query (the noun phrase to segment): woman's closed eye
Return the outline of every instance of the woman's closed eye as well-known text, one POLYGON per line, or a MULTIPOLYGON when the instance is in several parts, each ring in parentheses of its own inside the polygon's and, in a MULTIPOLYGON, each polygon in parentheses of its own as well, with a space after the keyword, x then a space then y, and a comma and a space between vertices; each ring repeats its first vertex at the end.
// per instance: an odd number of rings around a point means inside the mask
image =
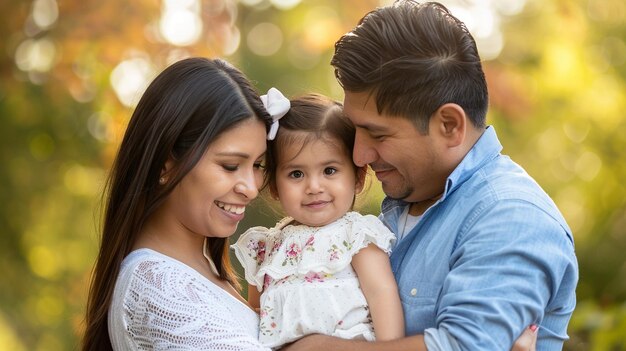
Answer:
POLYGON ((223 169, 230 172, 234 172, 238 170, 239 169, 239 165, 237 164, 222 164, 223 169))
MULTIPOLYGON (((241 165, 239 164, 223 164, 221 165, 223 169, 229 172, 235 172, 239 170, 241 165)), ((253 167, 255 170, 260 169, 264 169, 265 167, 265 162, 263 161, 258 161, 253 164, 253 167)))

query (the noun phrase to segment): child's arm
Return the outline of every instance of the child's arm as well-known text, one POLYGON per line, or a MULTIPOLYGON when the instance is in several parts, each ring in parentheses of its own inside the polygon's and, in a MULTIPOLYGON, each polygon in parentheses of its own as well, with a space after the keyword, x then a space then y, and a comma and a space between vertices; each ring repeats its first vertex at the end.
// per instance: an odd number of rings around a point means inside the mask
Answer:
POLYGON ((392 272, 388 255, 375 245, 372 244, 360 250, 352 259, 352 266, 357 274, 361 288, 368 303, 375 330, 376 340, 383 341, 396 339, 404 337, 404 317, 395 279, 392 272))
POLYGON ((248 298, 247 300, 250 305, 255 311, 259 312, 260 306, 260 299, 261 291, 260 293, 255 285, 248 284, 248 298))

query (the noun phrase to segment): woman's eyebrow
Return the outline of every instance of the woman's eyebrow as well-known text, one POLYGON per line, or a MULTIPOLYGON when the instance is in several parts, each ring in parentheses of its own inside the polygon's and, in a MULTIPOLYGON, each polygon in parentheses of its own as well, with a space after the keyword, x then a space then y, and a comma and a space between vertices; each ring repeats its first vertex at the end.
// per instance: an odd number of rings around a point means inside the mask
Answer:
POLYGON ((250 155, 246 153, 233 151, 234 152, 219 152, 215 154, 218 156, 233 156, 243 158, 250 158, 250 155))

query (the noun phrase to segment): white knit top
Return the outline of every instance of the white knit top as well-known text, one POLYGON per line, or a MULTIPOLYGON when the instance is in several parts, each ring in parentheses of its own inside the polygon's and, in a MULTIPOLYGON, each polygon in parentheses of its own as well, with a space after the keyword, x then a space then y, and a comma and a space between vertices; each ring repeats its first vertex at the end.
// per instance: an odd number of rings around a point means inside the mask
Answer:
POLYGON ((172 258, 149 249, 140 249, 130 253, 124 260, 117 280, 108 316, 108 327, 113 350, 267 350, 258 341, 258 315, 243 303, 188 266, 172 258))

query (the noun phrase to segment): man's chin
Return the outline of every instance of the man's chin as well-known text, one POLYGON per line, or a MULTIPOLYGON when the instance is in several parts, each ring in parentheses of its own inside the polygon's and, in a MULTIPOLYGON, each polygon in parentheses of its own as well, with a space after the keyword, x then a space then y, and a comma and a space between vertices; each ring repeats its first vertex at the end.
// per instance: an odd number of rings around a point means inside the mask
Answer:
POLYGON ((392 188, 388 186, 386 186, 383 182, 382 187, 382 189, 386 196, 394 200, 401 200, 406 202, 410 202, 407 199, 411 196, 412 192, 408 189, 402 189, 392 188))

